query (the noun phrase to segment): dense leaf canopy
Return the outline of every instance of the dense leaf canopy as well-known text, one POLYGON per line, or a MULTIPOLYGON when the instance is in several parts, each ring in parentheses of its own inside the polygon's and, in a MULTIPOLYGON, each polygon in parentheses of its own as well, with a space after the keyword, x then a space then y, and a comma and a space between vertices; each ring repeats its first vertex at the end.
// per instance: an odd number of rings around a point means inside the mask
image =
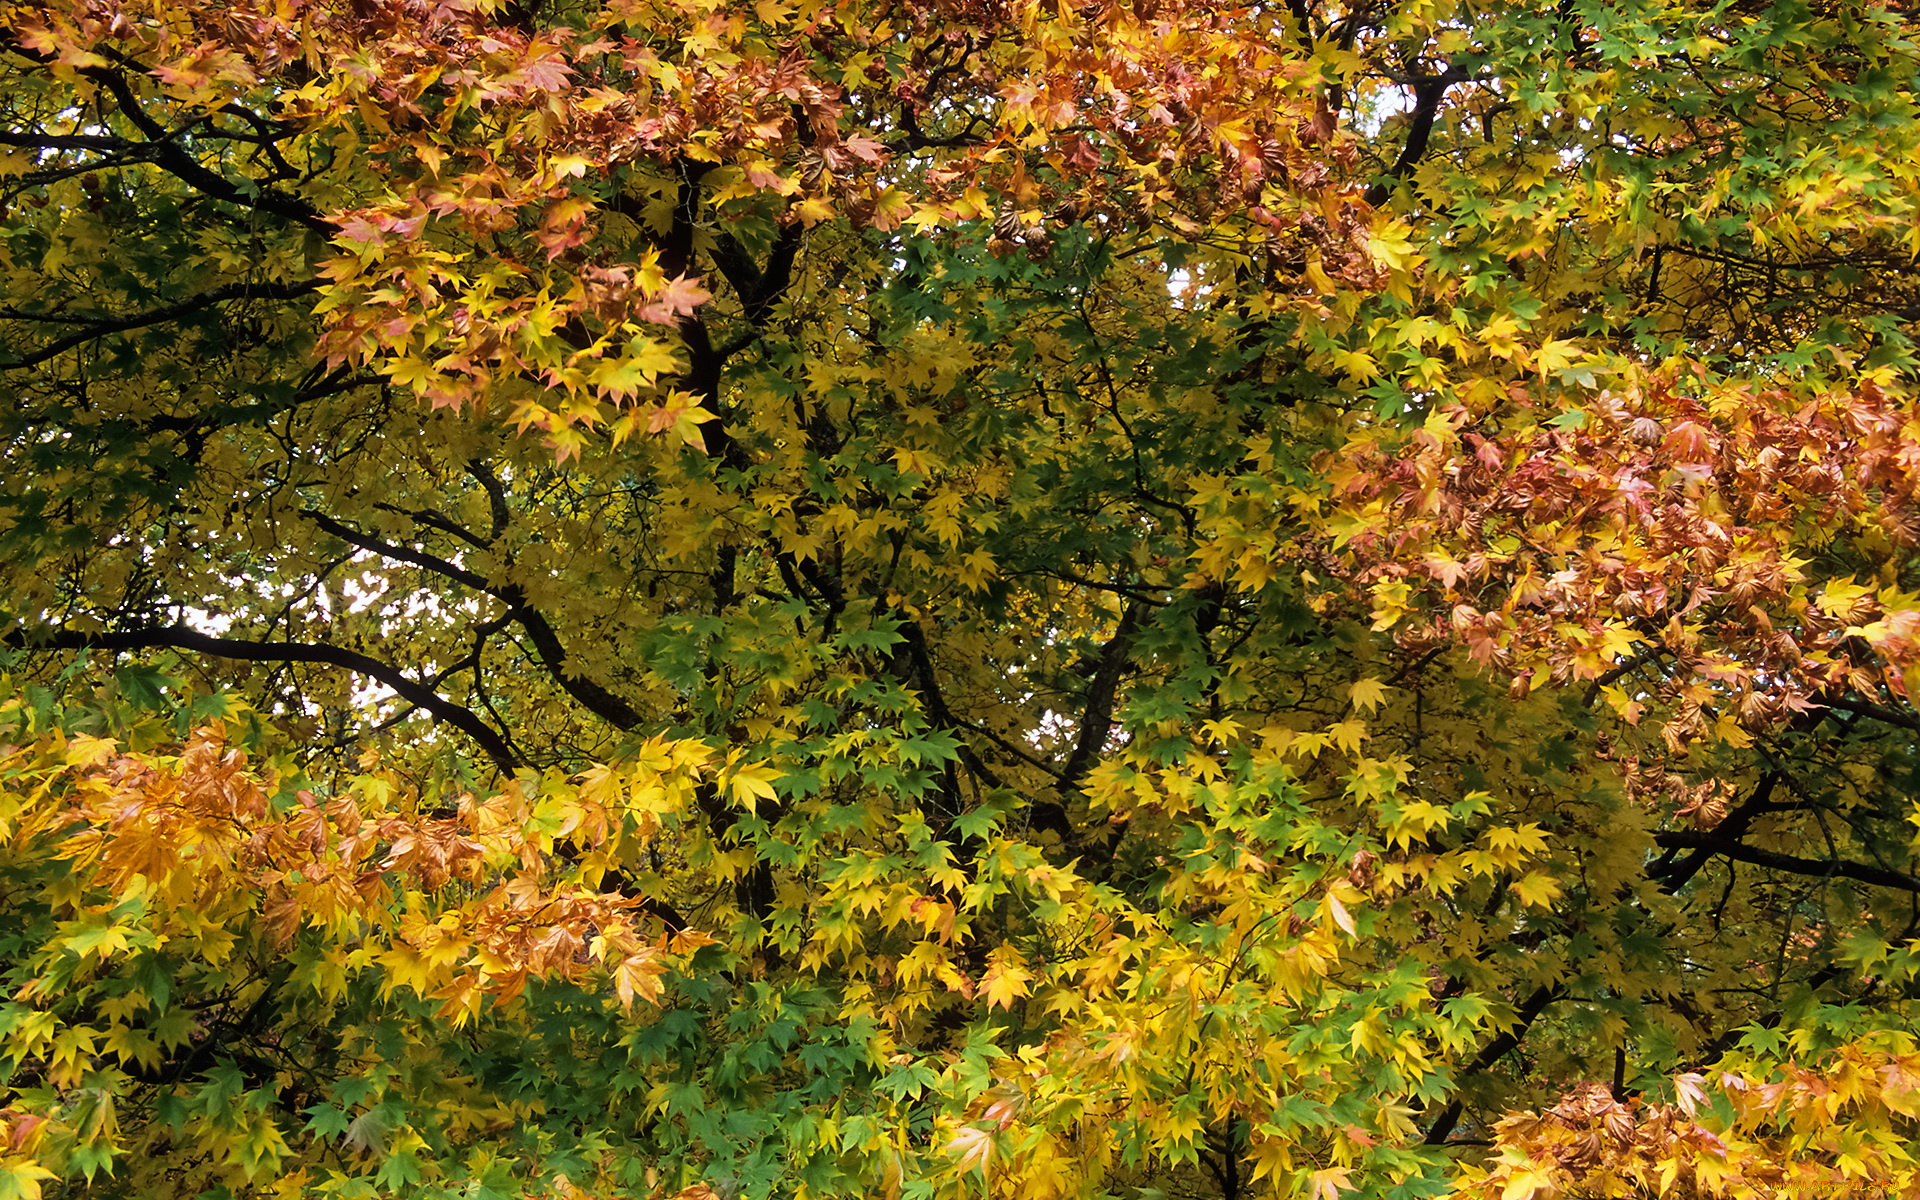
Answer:
POLYGON ((1763 1196, 1920 1195, 1920 940, 1920 494, 1914 337, 1920 302, 1920 26, 1899 2, 1234 3, 1218 0, 0 0, 0 1071, 0 1200, 44 1195, 442 1197, 1763 1196))

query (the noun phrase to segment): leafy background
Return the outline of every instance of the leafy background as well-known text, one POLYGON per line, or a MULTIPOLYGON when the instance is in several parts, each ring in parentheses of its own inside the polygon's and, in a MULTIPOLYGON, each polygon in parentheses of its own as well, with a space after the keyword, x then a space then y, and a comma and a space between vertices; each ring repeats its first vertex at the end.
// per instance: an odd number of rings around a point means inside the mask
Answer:
POLYGON ((1037 4, 154 3, 0 8, 0 389, 0 602, 6 1086, 0 1200, 43 1195, 1207 1196, 1892 1195, 1914 1188, 1915 684, 1915 55, 1911 17, 1897 4, 1037 4))

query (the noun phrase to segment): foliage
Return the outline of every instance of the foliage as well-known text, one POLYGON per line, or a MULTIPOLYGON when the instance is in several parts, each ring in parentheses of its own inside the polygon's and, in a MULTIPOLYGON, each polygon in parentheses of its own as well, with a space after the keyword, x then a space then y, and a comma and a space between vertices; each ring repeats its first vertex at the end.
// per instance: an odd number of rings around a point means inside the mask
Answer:
POLYGON ((5 1086, 0 1194, 616 1196, 1804 1196, 1917 1191, 1915 790, 1920 434, 1912 389, 1920 155, 1913 18, 1890 3, 1289 4, 995 0, 515 0, 8 0, 0 6, 1 635, 11 656, 0 721, 5 1086))

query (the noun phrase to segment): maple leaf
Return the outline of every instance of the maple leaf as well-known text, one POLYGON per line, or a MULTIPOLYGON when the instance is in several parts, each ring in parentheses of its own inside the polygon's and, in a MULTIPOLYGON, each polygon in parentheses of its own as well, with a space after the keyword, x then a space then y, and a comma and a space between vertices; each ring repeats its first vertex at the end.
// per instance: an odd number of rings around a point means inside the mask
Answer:
POLYGON ((374 244, 384 240, 384 228, 359 211, 342 214, 335 222, 338 229, 337 237, 350 243, 374 244))
POLYGON ((1352 684, 1349 690, 1349 700, 1355 709, 1363 714, 1375 711, 1385 702, 1387 692, 1391 690, 1387 685, 1376 679, 1361 679, 1352 684))
POLYGON ((649 294, 647 301, 635 311, 636 319, 667 325, 674 325, 682 318, 690 315, 712 298, 695 277, 679 276, 666 282, 649 294))
POLYGON ((972 1125, 962 1125, 955 1129, 945 1146, 946 1153, 955 1160, 956 1168, 964 1174, 977 1169, 986 1172, 994 1161, 995 1141, 992 1132, 972 1125))
POLYGON ((42 1194, 41 1183, 59 1177, 36 1162, 9 1157, 0 1160, 0 1200, 39 1200, 42 1194))
POLYGON ((772 784, 782 776, 781 772, 764 764, 749 764, 736 767, 729 773, 728 786, 736 803, 750 810, 761 800, 772 801, 778 798, 772 784))
POLYGON ((673 373, 679 366, 674 348, 665 342, 637 336, 630 340, 617 357, 598 359, 587 376, 587 381, 593 387, 617 399, 627 399, 652 388, 660 376, 673 373))
POLYGON ((1339 1196, 1348 1189, 1351 1172, 1348 1168, 1335 1166, 1321 1169, 1310 1173, 1307 1181, 1310 1200, 1338 1200, 1339 1196))
POLYGON ((1529 872, 1513 882, 1510 887, 1514 895, 1527 907, 1550 908, 1553 902, 1561 896, 1563 888, 1559 880, 1545 872, 1529 872))
POLYGON ((1819 1180, 1902 1192, 1911 958, 1898 944, 1911 853, 1917 442, 1912 353, 1887 322, 1915 304, 1909 13, 1849 23, 1781 7, 1752 22, 1697 5, 1485 8, 1306 6, 1288 16, 1215 6, 959 7, 925 16, 766 0, 525 12, 436 0, 396 16, 354 6, 55 3, 13 21, 4 234, 7 486, 0 488, 0 822, 13 992, 0 1031, 13 1082, 0 1148, 73 1190, 108 1168, 128 1193, 213 1192, 241 1176, 341 1192, 933 1195, 992 1181, 998 1195, 1065 1195, 1190 1187, 1195 1155, 1318 1198, 1414 1189, 1488 1200, 1566 1188, 1768 1194, 1819 1180), (1660 1101, 1679 1046, 1719 1055, 1660 1101), (1488 1155, 1406 1155, 1472 1132, 1488 1155), (303 1065, 298 1090, 261 1078, 255 1063, 303 1065))
POLYGON ((979 985, 978 994, 985 997, 990 1007, 1011 1008, 1014 1000, 1030 994, 1030 984, 1034 978, 1015 954, 1003 947, 996 951, 979 985))
POLYGON ((1325 904, 1330 918, 1336 926, 1349 936, 1357 936, 1357 928, 1351 915, 1345 906, 1337 896, 1329 892, 1325 898, 1325 904))

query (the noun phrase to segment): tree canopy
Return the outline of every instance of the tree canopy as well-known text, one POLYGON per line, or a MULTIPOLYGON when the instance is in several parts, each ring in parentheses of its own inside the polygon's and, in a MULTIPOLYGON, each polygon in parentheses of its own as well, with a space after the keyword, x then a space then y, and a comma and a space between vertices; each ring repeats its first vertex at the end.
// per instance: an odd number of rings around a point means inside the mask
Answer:
POLYGON ((1193 0, 0 0, 0 1072, 0 1200, 43 1197, 1015 1197, 1803 1197, 1920 1195, 1920 802, 1919 21, 1897 0, 1412 0, 1259 5, 1193 0))

